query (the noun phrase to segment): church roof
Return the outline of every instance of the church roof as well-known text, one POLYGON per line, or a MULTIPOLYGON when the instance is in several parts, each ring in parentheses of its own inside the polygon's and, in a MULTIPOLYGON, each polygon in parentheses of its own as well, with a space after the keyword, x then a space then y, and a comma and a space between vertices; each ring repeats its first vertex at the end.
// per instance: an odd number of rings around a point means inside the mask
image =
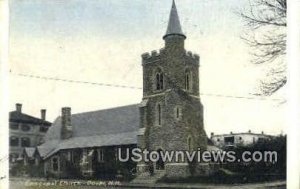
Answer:
POLYGON ((185 37, 185 36, 182 31, 180 22, 176 6, 175 1, 173 0, 172 8, 171 8, 169 20, 168 25, 168 27, 165 35, 164 38, 170 35, 181 35, 185 37))
POLYGON ((48 140, 50 141, 46 141, 46 142, 39 146, 37 146, 37 151, 39 155, 43 158, 45 157, 53 151, 54 151, 60 142, 60 140, 48 140))
POLYGON ((97 111, 75 114, 71 115, 71 122, 73 129, 73 134, 71 138, 65 140, 61 140, 61 117, 58 117, 48 131, 45 137, 45 143, 38 147, 38 151, 42 157, 47 157, 52 154, 60 150, 65 149, 75 148, 94 147, 107 146, 120 145, 137 144, 137 134, 139 127, 139 104, 134 104, 136 105, 132 105, 97 111))

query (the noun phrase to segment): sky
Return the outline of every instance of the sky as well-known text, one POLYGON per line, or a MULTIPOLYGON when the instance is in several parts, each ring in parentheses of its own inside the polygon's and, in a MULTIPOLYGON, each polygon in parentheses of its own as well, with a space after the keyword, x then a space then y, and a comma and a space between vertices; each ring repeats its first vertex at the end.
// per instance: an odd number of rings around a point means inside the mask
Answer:
MULTIPOLYGON (((119 85, 142 87, 142 77, 141 54, 162 48, 164 44, 162 37, 166 31, 168 19, 172 1, 168 0, 88 0, 10 0, 10 8, 9 67, 10 71, 9 80, 10 92, 9 107, 12 112, 15 108, 15 103, 22 103, 24 113, 39 117, 41 109, 47 109, 47 120, 52 121, 60 115, 61 107, 68 106, 72 108, 72 113, 77 113, 139 103, 142 99, 142 90, 110 87, 22 77, 17 74, 23 74, 119 85)), ((233 132, 245 132, 249 130, 274 134, 286 133, 285 122, 285 103, 281 103, 284 99, 285 92, 284 88, 272 96, 262 99, 251 94, 256 93, 259 81, 265 77, 269 69, 269 65, 255 65, 251 63, 251 50, 240 37, 248 30, 242 19, 238 16, 237 12, 247 8, 249 0, 177 0, 176 2, 183 31, 187 36, 185 44, 186 49, 200 55, 200 82, 201 100, 204 106, 204 116, 205 128, 209 136, 211 132, 218 134, 233 132), (256 99, 246 99, 211 96, 206 94, 218 94, 229 96, 253 97, 256 99)))

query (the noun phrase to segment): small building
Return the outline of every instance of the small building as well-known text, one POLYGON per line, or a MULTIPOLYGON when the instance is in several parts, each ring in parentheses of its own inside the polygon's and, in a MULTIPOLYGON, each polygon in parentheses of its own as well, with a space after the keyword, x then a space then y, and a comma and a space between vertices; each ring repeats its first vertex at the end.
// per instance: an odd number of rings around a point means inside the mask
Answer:
POLYGON ((23 160, 23 155, 24 148, 29 147, 35 147, 42 143, 45 135, 52 123, 46 121, 46 110, 42 109, 41 112, 41 117, 37 118, 26 114, 22 112, 22 104, 16 103, 16 110, 9 113, 9 161, 11 166, 18 160, 23 160))
POLYGON ((216 135, 213 133, 211 133, 211 137, 210 138, 213 144, 221 148, 228 147, 242 146, 246 146, 251 145, 259 141, 268 140, 272 139, 274 136, 264 134, 264 132, 260 133, 252 133, 250 129, 248 132, 240 133, 236 133, 230 132, 230 134, 224 134, 216 135))

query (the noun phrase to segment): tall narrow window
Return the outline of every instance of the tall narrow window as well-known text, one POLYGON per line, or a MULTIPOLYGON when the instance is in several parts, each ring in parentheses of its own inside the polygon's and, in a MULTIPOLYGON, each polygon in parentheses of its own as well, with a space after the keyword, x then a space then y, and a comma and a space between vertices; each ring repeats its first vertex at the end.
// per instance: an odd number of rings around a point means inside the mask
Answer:
POLYGON ((163 88, 164 83, 163 80, 163 73, 160 73, 160 82, 159 80, 160 86, 160 90, 164 89, 163 88))
POLYGON ((156 75, 156 90, 160 90, 160 75, 158 72, 156 75))
POLYGON ((163 74, 161 70, 159 69, 158 68, 156 75, 156 90, 163 90, 164 82, 163 74))
POLYGON ((98 156, 97 159, 98 157, 98 162, 104 162, 104 150, 102 149, 98 149, 97 152, 98 156))
POLYGON ((190 137, 188 137, 188 150, 191 151, 192 151, 193 147, 192 144, 193 146, 192 142, 192 138, 190 137))
POLYGON ((188 70, 186 70, 185 75, 185 90, 190 91, 192 86, 191 85, 191 72, 188 70))
POLYGON ((118 148, 117 147, 113 150, 115 150, 115 158, 116 164, 119 160, 118 157, 118 148))
POLYGON ((58 159, 59 158, 55 157, 53 158, 52 159, 52 167, 53 171, 58 171, 58 159))
POLYGON ((162 105, 158 104, 157 109, 158 121, 158 125, 161 125, 161 106, 162 105))
POLYGON ((72 162, 73 163, 74 163, 74 159, 73 150, 72 152, 71 150, 67 152, 67 157, 68 161, 72 162))
POLYGON ((176 120, 180 120, 182 116, 181 106, 180 108, 180 106, 176 106, 174 110, 174 118, 175 116, 176 120))

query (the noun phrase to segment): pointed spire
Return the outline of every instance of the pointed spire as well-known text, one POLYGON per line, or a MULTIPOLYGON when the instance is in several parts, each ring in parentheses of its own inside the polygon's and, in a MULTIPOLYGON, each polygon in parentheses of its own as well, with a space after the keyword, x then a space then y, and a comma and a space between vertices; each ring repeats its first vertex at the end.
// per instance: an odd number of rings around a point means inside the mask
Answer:
POLYGON ((182 31, 180 22, 176 6, 175 1, 173 0, 172 8, 171 9, 169 21, 167 31, 164 37, 162 38, 164 38, 170 35, 179 35, 184 36, 185 39, 186 37, 183 33, 182 31))

